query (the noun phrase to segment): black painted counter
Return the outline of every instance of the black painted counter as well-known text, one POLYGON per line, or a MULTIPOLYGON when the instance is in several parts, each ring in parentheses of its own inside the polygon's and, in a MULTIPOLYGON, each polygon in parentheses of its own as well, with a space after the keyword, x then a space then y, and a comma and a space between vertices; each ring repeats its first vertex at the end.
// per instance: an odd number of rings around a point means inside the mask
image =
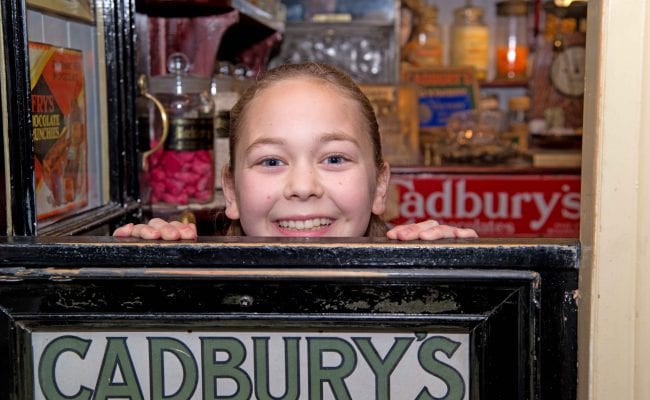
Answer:
POLYGON ((82 329, 213 329, 225 327, 267 329, 272 326, 290 330, 306 326, 322 330, 353 326, 357 329, 430 329, 473 332, 471 398, 574 399, 576 390, 577 311, 579 246, 576 240, 529 239, 513 240, 443 240, 436 242, 399 242, 371 239, 311 239, 201 238, 194 242, 165 242, 103 237, 26 238, 0 238, 0 399, 33 398, 32 364, 29 337, 32 330, 82 329))

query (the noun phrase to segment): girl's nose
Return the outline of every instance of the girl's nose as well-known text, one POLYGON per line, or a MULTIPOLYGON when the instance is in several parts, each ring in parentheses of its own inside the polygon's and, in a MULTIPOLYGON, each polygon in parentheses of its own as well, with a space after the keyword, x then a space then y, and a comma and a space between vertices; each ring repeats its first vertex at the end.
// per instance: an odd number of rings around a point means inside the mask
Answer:
POLYGON ((302 200, 306 200, 311 197, 320 198, 324 192, 318 172, 311 167, 299 166, 294 166, 288 175, 284 190, 284 195, 286 199, 296 198, 302 200))

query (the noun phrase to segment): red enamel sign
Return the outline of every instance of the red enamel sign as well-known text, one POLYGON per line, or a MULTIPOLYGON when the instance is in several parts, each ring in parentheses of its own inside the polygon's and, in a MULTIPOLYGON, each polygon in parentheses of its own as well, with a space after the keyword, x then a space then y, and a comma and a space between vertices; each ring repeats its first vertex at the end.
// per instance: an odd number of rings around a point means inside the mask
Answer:
POLYGON ((441 223, 474 229, 483 237, 562 237, 566 238, 579 237, 580 199, 580 177, 576 175, 489 175, 475 174, 471 175, 435 174, 394 174, 390 180, 398 192, 399 217, 390 221, 393 225, 432 219, 436 219, 441 223))

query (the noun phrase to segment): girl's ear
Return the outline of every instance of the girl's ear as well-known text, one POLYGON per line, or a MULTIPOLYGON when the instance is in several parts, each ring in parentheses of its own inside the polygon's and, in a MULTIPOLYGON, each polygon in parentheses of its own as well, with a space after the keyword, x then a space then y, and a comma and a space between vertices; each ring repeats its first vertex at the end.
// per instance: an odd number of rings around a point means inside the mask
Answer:
POLYGON ((236 199, 236 194, 235 190, 234 181, 229 165, 225 165, 223 169, 222 178, 222 186, 224 194, 225 202, 225 212, 227 217, 232 220, 237 220, 240 216, 236 199))
POLYGON ((386 208, 386 201, 390 176, 390 167, 388 163, 384 161, 383 167, 378 171, 377 182, 376 186, 375 193, 372 205, 372 213, 379 216, 385 212, 386 208))

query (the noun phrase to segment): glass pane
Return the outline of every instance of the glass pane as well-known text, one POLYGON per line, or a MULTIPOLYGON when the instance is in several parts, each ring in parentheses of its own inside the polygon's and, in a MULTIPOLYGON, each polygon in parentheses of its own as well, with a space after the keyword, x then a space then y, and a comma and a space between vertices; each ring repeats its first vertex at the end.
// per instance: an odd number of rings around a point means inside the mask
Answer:
POLYGON ((32 125, 32 134, 34 145, 34 179, 38 227, 46 226, 60 219, 107 203, 107 158, 106 133, 105 86, 102 82, 105 75, 104 63, 97 60, 104 60, 102 18, 96 18, 94 12, 95 6, 88 0, 28 0, 27 22, 31 89, 32 125))

